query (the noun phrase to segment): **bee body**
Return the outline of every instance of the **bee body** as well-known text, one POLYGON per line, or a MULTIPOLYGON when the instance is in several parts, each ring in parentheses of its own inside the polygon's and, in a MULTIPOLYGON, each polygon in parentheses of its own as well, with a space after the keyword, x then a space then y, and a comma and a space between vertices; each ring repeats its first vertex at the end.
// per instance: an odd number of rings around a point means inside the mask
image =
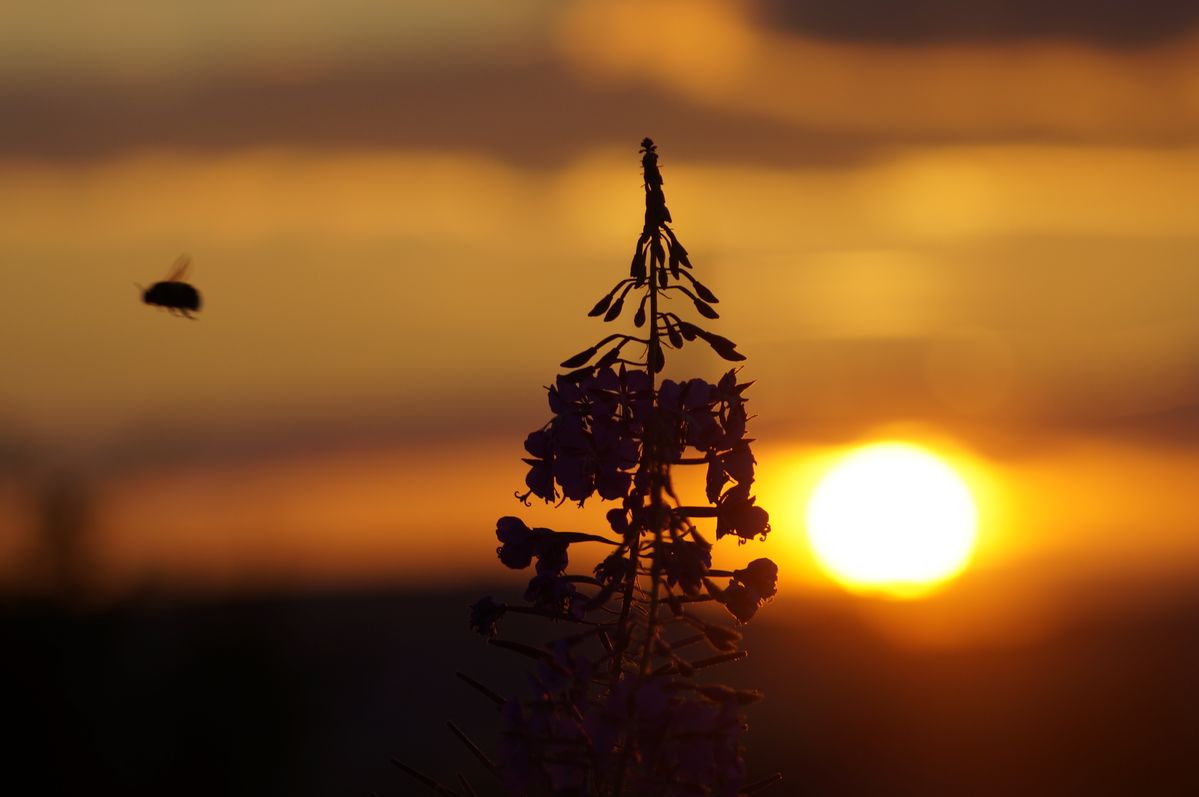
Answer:
POLYGON ((194 318, 191 313, 199 311, 202 305, 200 293, 195 287, 182 280, 190 264, 190 259, 185 255, 179 258, 167 279, 153 284, 142 292, 143 303, 168 308, 172 313, 181 314, 189 318, 194 318))
POLYGON ((200 310, 202 302, 199 292, 195 287, 187 283, 179 281, 160 281, 150 286, 143 294, 143 301, 147 304, 161 306, 187 315, 191 312, 196 312, 200 310))

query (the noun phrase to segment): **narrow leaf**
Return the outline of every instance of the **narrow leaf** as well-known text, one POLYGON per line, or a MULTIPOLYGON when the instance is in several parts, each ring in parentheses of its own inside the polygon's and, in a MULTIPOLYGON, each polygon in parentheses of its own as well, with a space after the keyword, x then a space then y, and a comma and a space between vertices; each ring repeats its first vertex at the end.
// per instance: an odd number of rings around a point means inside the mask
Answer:
POLYGON ((650 346, 647 358, 649 367, 652 373, 658 373, 663 369, 665 361, 664 354, 660 345, 650 346))
POLYGON ((588 312, 588 316, 594 317, 603 314, 608 308, 611 303, 614 294, 609 293, 609 294, 605 296, 588 312))
POLYGON ((604 316, 604 322, 610 322, 619 316, 623 308, 624 296, 619 297, 609 308, 604 316))
POLYGON ((595 368, 602 369, 614 364, 619 358, 621 347, 617 345, 605 353, 595 364, 595 368))
POLYGON ((542 660, 552 660, 552 655, 547 651, 540 649, 521 643, 508 640, 492 638, 488 640, 490 644, 512 651, 531 658, 542 660))
POLYGON ((486 768, 493 773, 497 772, 497 767, 481 749, 452 721, 447 721, 447 725, 454 734, 483 765, 486 768))
POLYGON ((667 228, 666 232, 670 240, 672 251, 676 253, 678 258, 683 265, 691 269, 691 265, 687 258, 687 251, 672 231, 667 228))
POLYGON ((711 303, 719 303, 719 299, 715 296, 713 292, 697 280, 692 278, 693 287, 700 298, 711 303))
POLYGON ((688 663, 694 669, 699 669, 708 667, 723 663, 734 661, 741 659, 748 655, 747 651, 741 650, 734 652, 715 656, 688 663))
POLYGON ((776 772, 745 786, 741 790, 740 795, 751 796, 782 781, 784 776, 780 773, 776 772))
POLYGON ((740 353, 735 350, 735 345, 728 341, 721 343, 709 341, 712 348, 719 356, 728 361, 741 361, 746 359, 745 355, 740 353))
POLYGON ((592 346, 560 363, 560 366, 564 368, 576 368, 588 362, 596 353, 596 347, 592 346))
POLYGON ((566 381, 577 384, 594 372, 595 366, 586 366, 569 372, 560 377, 566 381))
MULTIPOLYGON (((615 592, 620 583, 613 581, 601 589, 591 598, 587 602, 584 606, 584 612, 591 611, 604 605, 615 592)), ((602 641, 606 637, 600 637, 602 641)), ((607 652, 611 653, 610 648, 607 652)), ((610 644, 610 641, 604 645, 610 644)))
POLYGON ((573 532, 553 531, 552 534, 557 540, 570 544, 581 542, 598 542, 613 545, 621 545, 618 541, 597 535, 579 532, 573 532))
POLYGON ((506 701, 503 697, 470 676, 460 671, 455 674, 467 684, 478 691, 494 703, 498 707, 503 705, 506 701))
POLYGON ((734 630, 723 626, 707 623, 704 627, 704 635, 715 649, 724 652, 735 651, 742 638, 741 634, 734 630))
POLYGON ((646 271, 645 267, 646 245, 648 241, 648 234, 643 233, 639 238, 636 245, 634 255, 631 262, 630 276, 636 279, 644 279, 646 271))
POLYGON ((650 249, 652 262, 657 265, 663 265, 665 262, 665 251, 659 239, 656 239, 652 241, 650 249))
POLYGON ((722 336, 709 332, 698 330, 699 333, 709 344, 714 351, 725 360, 734 361, 746 360, 746 356, 736 351, 736 344, 730 340, 722 336))
POLYGON ((705 302, 697 298, 694 301, 695 307, 700 314, 710 319, 715 319, 719 318, 719 314, 709 305, 705 302))
POLYGON ((458 793, 442 785, 435 780, 421 772, 398 760, 393 758, 392 763, 400 769, 412 777, 444 797, 462 797, 458 793))
POLYGON ((464 775, 458 773, 458 779, 467 797, 478 797, 478 793, 476 791, 471 785, 464 775))
POLYGON ((735 348, 735 344, 729 339, 717 334, 701 330, 699 333, 706 341, 714 347, 729 348, 735 348))

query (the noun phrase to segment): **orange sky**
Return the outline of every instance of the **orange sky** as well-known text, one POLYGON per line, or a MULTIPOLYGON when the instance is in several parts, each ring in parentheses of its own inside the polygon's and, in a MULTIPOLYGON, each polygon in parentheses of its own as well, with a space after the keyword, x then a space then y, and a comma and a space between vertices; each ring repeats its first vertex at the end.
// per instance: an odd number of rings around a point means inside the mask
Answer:
MULTIPOLYGON (((585 311, 625 269, 642 204, 636 144, 646 134, 658 140, 675 227, 706 282, 723 298, 718 328, 748 354, 764 503, 783 521, 804 492, 775 475, 897 426, 954 451, 989 484, 978 567, 1038 580, 1070 567, 1105 578, 1124 571, 1185 582, 1197 517, 1188 505, 1199 394, 1194 365, 1199 349, 1199 31, 1182 5, 1151 3, 1143 20, 1050 18, 1019 2, 987 24, 863 26, 769 3, 528 3, 502 13, 482 1, 451 13, 443 4, 329 3, 306 0, 282 21, 264 4, 233 13, 123 0, 103 16, 26 8, 0 11, 0 219, 0 444, 1 572, 17 580, 36 523, 28 508, 49 473, 66 469, 94 491, 97 579, 116 588, 148 580, 227 586, 392 577, 450 579, 491 566, 495 515, 515 511, 523 435, 545 421, 544 391, 557 363, 601 333, 585 311), (186 323, 139 305, 134 284, 158 280, 185 250, 207 303, 200 322, 186 323)), ((792 587, 820 587, 793 524, 769 544, 793 564, 792 587)), ((678 375, 718 375, 721 363, 700 354, 680 358, 678 375)), ((566 507, 544 522, 571 529, 579 522, 566 507)))

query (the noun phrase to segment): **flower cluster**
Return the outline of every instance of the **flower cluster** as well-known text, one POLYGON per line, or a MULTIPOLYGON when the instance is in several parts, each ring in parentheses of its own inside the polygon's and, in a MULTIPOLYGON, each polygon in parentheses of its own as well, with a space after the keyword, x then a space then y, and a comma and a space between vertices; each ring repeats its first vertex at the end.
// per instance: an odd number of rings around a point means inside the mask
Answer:
POLYGON ((643 432, 654 407, 650 375, 642 370, 627 370, 622 364, 619 371, 606 367, 573 380, 560 376, 549 390, 549 405, 554 416, 546 426, 530 434, 525 441, 525 449, 532 456, 524 461, 531 466, 525 482, 530 491, 519 497, 525 501, 531 493, 551 503, 561 497, 582 503, 596 492, 605 500, 625 499, 632 487, 633 471, 641 460, 643 432))
MULTIPOLYGON (((527 506, 532 496, 550 503, 612 501, 603 533, 589 534, 532 527, 516 516, 501 517, 496 524, 497 557, 508 569, 534 569, 520 605, 483 597, 471 607, 470 626, 498 646, 532 659, 531 693, 507 700, 464 673, 462 678, 502 708, 504 730, 494 763, 457 729, 470 751, 494 769, 511 795, 611 797, 726 797, 758 791, 778 779, 777 774, 747 785, 743 752, 744 706, 760 698, 759 693, 696 680, 696 671, 738 660, 745 655, 737 628, 714 619, 707 607, 722 607, 738 623, 746 623, 776 594, 778 569, 769 559, 757 558, 740 570, 718 570, 713 567, 714 545, 700 525, 714 521, 715 541, 732 535, 740 544, 767 536, 770 518, 752 494, 756 463, 747 434, 746 382, 738 382, 738 367, 716 380, 663 378, 667 351, 701 339, 722 359, 743 361, 733 342, 680 317, 667 304, 683 298, 705 319, 717 319, 715 294, 695 278, 689 256, 671 228, 655 144, 647 138, 642 147, 646 211, 629 274, 596 303, 590 314, 611 323, 635 305, 632 322, 645 336, 612 334, 561 363, 566 370, 547 390, 551 419, 525 439, 526 491, 516 495, 527 506), (514 612, 547 617, 576 631, 540 647, 500 637, 502 617, 514 612), (705 504, 680 501, 672 477, 676 468, 703 467, 705 504), (590 574, 570 574, 571 545, 608 545, 590 574)), ((443 794, 458 793, 416 773, 443 794)))
POLYGON ((737 383, 737 369, 730 370, 716 384, 697 378, 681 382, 665 379, 654 395, 650 372, 628 369, 622 364, 618 370, 606 366, 572 379, 560 375, 548 392, 552 419, 525 439, 528 492, 517 496, 525 502, 532 494, 548 502, 570 499, 581 505, 596 492, 604 500, 625 500, 647 486, 634 480, 639 475, 649 478, 648 470, 639 469, 649 434, 653 433, 657 457, 668 464, 681 464, 689 449, 699 454, 706 465, 706 494, 709 501, 724 507, 717 537, 734 532, 745 540, 768 533, 768 520, 749 495, 756 463, 746 436, 747 415, 743 393, 750 383, 737 383))

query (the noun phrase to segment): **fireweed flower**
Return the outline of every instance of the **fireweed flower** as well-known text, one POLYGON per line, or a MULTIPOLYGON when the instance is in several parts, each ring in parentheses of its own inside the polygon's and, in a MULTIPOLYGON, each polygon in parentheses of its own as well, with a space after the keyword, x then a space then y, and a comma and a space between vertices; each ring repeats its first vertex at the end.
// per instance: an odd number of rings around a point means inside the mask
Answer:
POLYGON ((529 581, 524 597, 534 608, 544 610, 553 614, 576 619, 582 615, 582 599, 573 583, 554 573, 539 573, 529 581))
POLYGON ((536 550, 534 539, 534 532, 521 519, 511 516, 507 516, 499 519, 496 532, 497 537, 502 544, 497 550, 497 554, 502 563, 506 566, 513 569, 522 569, 529 566, 536 550))
POLYGON ((694 595, 699 593, 703 579, 711 568, 711 546, 706 543, 683 540, 663 544, 659 553, 663 572, 668 586, 678 585, 685 594, 694 595))
MULTIPOLYGON (((506 699, 464 672, 461 677, 502 709, 503 729, 493 759, 455 727, 456 734, 513 795, 611 797, 724 797, 757 792, 779 778, 775 775, 746 784, 743 707, 761 696, 753 691, 696 680, 696 671, 744 657, 737 625, 749 621, 776 592, 778 567, 762 557, 737 570, 714 570, 715 541, 731 535, 741 545, 770 533, 769 516, 752 495, 756 464, 747 435, 746 389, 736 366, 715 380, 661 376, 671 352, 700 341, 722 359, 735 363, 745 359, 732 341, 695 323, 718 318, 716 295, 696 277, 689 254, 672 229, 654 142, 642 141, 645 217, 626 276, 595 303, 589 314, 609 323, 631 315, 632 330, 610 334, 560 363, 563 371, 547 389, 549 419, 525 439, 525 490, 515 496, 527 506, 534 497, 553 504, 599 500, 615 504, 606 513, 607 527, 594 534, 534 528, 512 515, 496 521, 497 557, 507 569, 535 568, 520 604, 483 598, 471 607, 470 626, 497 646, 530 659, 531 671, 524 693, 506 699), (499 619, 511 613, 540 615, 554 624, 558 639, 535 646, 497 636, 499 619), (703 467, 705 504, 684 503, 675 489, 674 468, 703 467), (568 572, 576 545, 607 546, 586 560, 597 563, 588 575, 568 572)), ((418 775, 438 793, 470 795, 476 792, 463 778, 461 793, 418 775)))
POLYGON ((769 559, 761 558, 750 562, 745 568, 733 571, 732 577, 737 581, 743 584, 748 588, 753 590, 765 600, 773 597, 776 593, 778 570, 777 565, 769 559))
POLYGON ((498 622, 503 617, 507 607, 503 604, 495 602, 490 596, 485 596, 471 606, 469 625, 471 629, 487 637, 492 637, 496 635, 498 622))

